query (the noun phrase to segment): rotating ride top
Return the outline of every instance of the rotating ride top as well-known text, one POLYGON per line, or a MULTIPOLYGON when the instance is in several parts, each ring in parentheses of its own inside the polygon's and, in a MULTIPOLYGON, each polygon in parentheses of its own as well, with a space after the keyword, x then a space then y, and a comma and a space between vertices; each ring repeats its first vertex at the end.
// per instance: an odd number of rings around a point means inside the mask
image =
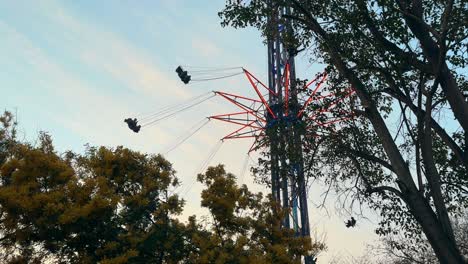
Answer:
MULTIPOLYGON (((273 84, 267 85, 245 68, 239 67, 186 71, 190 66, 178 66, 176 71, 182 82, 188 84, 199 79, 205 81, 216 79, 221 79, 243 74, 258 97, 254 98, 223 91, 212 91, 192 98, 184 102, 164 108, 154 113, 143 115, 140 120, 143 124, 139 126, 137 118, 129 118, 125 119, 130 129, 137 133, 143 127, 149 126, 188 110, 216 96, 220 97, 237 107, 239 111, 229 113, 213 115, 203 119, 188 130, 188 134, 177 139, 175 144, 162 153, 167 154, 188 140, 211 120, 216 120, 228 123, 238 127, 230 133, 221 138, 220 142, 231 140, 252 139, 252 144, 248 150, 248 154, 265 148, 269 150, 271 177, 270 181, 273 198, 284 208, 290 212, 281 225, 285 228, 293 228, 298 236, 309 237, 310 233, 308 216, 306 184, 303 168, 303 151, 308 152, 303 147, 303 139, 308 129, 316 130, 354 117, 351 112, 340 112, 340 117, 331 114, 339 103, 354 95, 354 90, 349 88, 337 93, 330 92, 326 84, 327 76, 326 72, 319 73, 309 82, 298 83, 295 78, 294 69, 294 58, 283 52, 278 54, 270 49, 270 55, 275 56, 281 55, 280 64, 270 65, 270 80, 274 80, 273 84), (202 79, 199 75, 200 71, 205 75, 202 79), (314 105, 313 111, 307 107, 314 105)), ((204 170, 221 146, 217 144, 197 172, 204 170)), ((306 256, 306 263, 314 263, 314 259, 310 256, 306 256)), ((191 186, 185 189, 186 193, 191 186)))

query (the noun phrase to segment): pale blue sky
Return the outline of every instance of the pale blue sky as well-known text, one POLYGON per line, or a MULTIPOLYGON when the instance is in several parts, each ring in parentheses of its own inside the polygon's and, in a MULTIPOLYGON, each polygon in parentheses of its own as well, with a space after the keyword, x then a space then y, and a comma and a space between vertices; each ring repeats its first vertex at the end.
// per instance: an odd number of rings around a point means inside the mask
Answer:
MULTIPOLYGON (((45 130, 51 133, 59 150, 83 151, 85 144, 113 146, 120 145, 151 153, 157 153, 165 149, 188 128, 206 116, 228 112, 230 107, 222 99, 215 99, 191 111, 134 134, 126 128, 123 119, 131 114, 149 111, 212 90, 221 90, 243 94, 253 94, 247 80, 240 76, 229 80, 200 83, 186 86, 178 80, 174 70, 179 64, 198 66, 244 66, 263 80, 266 74, 266 51, 258 32, 252 29, 237 30, 220 27, 217 13, 224 6, 224 1, 202 0, 196 1, 180 0, 126 1, 19 1, 0 0, 0 88, 2 92, 0 107, 13 111, 18 110, 18 120, 20 124, 20 136, 33 140, 38 131, 45 130)), ((183 184, 179 191, 187 201, 186 214, 202 214, 199 205, 200 186, 194 183, 196 170, 206 157, 212 145, 233 128, 219 123, 211 122, 191 139, 166 157, 173 163, 183 184)), ((374 224, 364 221, 354 230, 346 229, 342 221, 344 216, 338 217, 332 212, 330 218, 325 211, 318 210, 311 204, 311 221, 318 234, 326 233, 329 250, 319 263, 324 263, 334 255, 355 256, 362 252, 365 242, 372 242, 374 224)), ((251 141, 226 142, 211 164, 225 163, 229 171, 238 175, 242 168, 245 155, 251 141)), ((299 76, 310 77, 322 68, 318 65, 310 66, 305 57, 299 57, 299 76)), ((310 201, 319 203, 320 186, 314 186, 310 201)), ((243 181, 252 185, 252 178, 248 176, 243 181)), ((261 185, 253 189, 262 190, 261 185)))

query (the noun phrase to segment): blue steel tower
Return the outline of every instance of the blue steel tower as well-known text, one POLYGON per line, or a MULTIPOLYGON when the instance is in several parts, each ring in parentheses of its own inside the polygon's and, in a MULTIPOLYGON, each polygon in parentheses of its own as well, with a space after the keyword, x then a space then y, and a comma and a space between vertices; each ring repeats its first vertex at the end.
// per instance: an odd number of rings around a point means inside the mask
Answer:
MULTIPOLYGON (((268 56, 268 87, 274 92, 269 94, 268 103, 276 118, 271 114, 267 112, 266 116, 267 122, 266 135, 269 139, 270 145, 270 153, 271 185, 273 197, 282 207, 291 212, 283 221, 283 228, 293 228, 297 235, 310 239, 310 231, 306 187, 304 175, 304 167, 302 147, 302 132, 304 128, 301 109, 298 102, 298 93, 296 80, 295 63, 296 48, 294 44, 283 41, 283 36, 294 36, 290 21, 280 22, 280 17, 291 12, 289 8, 283 8, 273 7, 269 0, 269 10, 272 10, 268 19, 268 32, 267 36, 268 56)), ((312 256, 305 256, 305 264, 315 263, 312 256)))

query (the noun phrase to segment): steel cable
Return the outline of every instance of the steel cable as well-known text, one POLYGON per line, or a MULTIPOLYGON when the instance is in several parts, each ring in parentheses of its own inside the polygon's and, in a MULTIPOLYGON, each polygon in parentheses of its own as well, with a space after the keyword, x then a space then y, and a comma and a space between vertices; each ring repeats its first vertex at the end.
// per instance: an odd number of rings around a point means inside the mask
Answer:
POLYGON ((196 82, 204 81, 208 81, 222 79, 231 77, 243 74, 243 72, 239 72, 237 73, 216 77, 208 78, 194 79, 190 80, 196 82))
POLYGON ((207 96, 212 93, 211 91, 193 97, 181 103, 178 103, 166 106, 159 109, 153 112, 150 112, 146 114, 141 114, 136 116, 139 120, 140 121, 146 121, 146 120, 155 118, 161 115, 163 115, 175 109, 181 108, 201 98, 203 98, 207 96))
MULTIPOLYGON (((213 147, 209 153, 209 154, 205 160, 203 162, 197 169, 194 174, 195 174, 195 177, 197 177, 199 173, 202 173, 205 168, 206 168, 217 153, 221 147, 224 141, 220 140, 213 147)), ((186 186, 182 192, 180 193, 182 193, 181 197, 184 197, 193 186, 196 182, 196 178, 194 181, 193 179, 190 184, 186 186)))
POLYGON ((196 133, 209 123, 210 119, 206 119, 205 118, 198 122, 188 130, 189 134, 187 136, 183 137, 179 137, 176 142, 178 142, 177 143, 163 152, 163 155, 166 155, 178 147, 186 141, 196 133), (204 121, 205 120, 205 122, 201 122, 204 121))
POLYGON ((217 95, 215 94, 212 95, 206 98, 204 98, 196 102, 189 105, 183 107, 183 108, 176 110, 172 112, 167 112, 161 117, 159 117, 146 123, 142 125, 142 127, 146 127, 152 125, 153 125, 161 121, 173 116, 177 114, 185 111, 206 101, 217 95))

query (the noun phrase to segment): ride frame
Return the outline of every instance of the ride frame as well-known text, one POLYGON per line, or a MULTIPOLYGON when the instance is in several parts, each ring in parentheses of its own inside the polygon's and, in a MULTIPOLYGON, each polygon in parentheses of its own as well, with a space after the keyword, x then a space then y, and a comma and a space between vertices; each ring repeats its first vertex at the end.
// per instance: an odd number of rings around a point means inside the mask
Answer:
MULTIPOLYGON (((280 15, 291 13, 289 8, 274 8, 269 0, 268 5, 271 12, 267 22, 267 29, 275 29, 267 32, 268 62, 268 85, 264 84, 247 70, 243 69, 244 73, 257 94, 260 100, 250 98, 243 96, 218 91, 214 92, 243 110, 242 112, 210 116, 210 118, 242 126, 222 139, 256 138, 249 152, 269 144, 270 168, 271 176, 270 180, 272 196, 277 205, 281 206, 287 213, 282 222, 282 228, 294 229, 296 235, 310 240, 310 233, 306 186, 304 174, 304 165, 302 145, 302 136, 306 129, 303 119, 303 114, 307 106, 314 98, 315 94, 326 78, 326 74, 319 75, 302 88, 306 89, 317 81, 316 87, 307 101, 301 107, 299 103, 294 58, 297 53, 296 47, 290 45, 283 41, 281 35, 287 34, 293 36, 292 27, 290 21, 280 25, 280 15), (268 96, 267 100, 260 91, 262 88, 267 90, 268 96), (245 132, 246 128, 251 130, 245 132), (320 82, 317 80, 322 77, 320 82)), ((306 255, 303 260, 307 264, 312 264, 317 261, 310 255, 306 255)))
MULTIPOLYGON (((299 108, 295 64, 296 47, 291 42, 288 47, 281 39, 281 34, 294 35, 290 20, 283 25, 279 25, 279 16, 283 14, 290 14, 290 8, 274 8, 268 0, 269 10, 273 10, 268 18, 267 27, 274 30, 267 35, 268 59, 268 84, 273 93, 269 93, 268 104, 274 115, 268 112, 267 119, 266 135, 269 139, 270 147, 271 188, 274 200, 286 210, 291 210, 291 214, 287 215, 283 222, 283 228, 291 228, 291 219, 296 234, 310 240, 310 230, 306 187, 302 146, 302 134, 305 130, 302 115, 303 108, 299 108), (298 220, 298 210, 300 216, 298 220), (282 73, 283 64, 285 65, 282 73)), ((311 264, 315 262, 312 256, 306 254, 304 258, 306 264, 311 264)))

